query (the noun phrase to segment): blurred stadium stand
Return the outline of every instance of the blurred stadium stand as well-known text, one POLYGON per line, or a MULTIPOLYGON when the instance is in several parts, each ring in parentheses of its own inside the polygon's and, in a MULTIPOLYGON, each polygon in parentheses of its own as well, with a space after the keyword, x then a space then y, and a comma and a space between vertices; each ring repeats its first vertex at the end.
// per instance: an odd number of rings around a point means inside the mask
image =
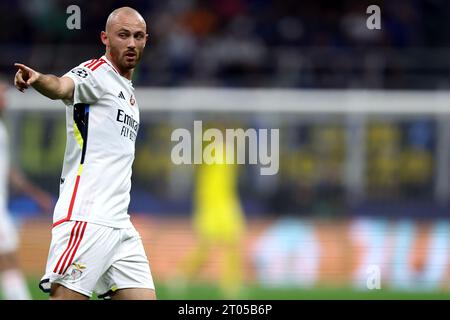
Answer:
MULTIPOLYGON (((447 22, 450 17, 450 5, 446 0, 398 1, 343 1, 247 0, 196 0, 148 1, 141 0, 132 2, 143 14, 149 23, 150 44, 134 81, 137 86, 184 86, 280 87, 303 88, 399 88, 422 89, 448 88, 450 67, 450 30, 447 22), (379 3, 382 7, 382 29, 378 31, 368 30, 365 25, 367 5, 379 3)), ((8 12, 0 23, 3 27, 0 32, 1 46, 0 72, 12 75, 11 60, 26 61, 37 68, 56 74, 63 74, 77 62, 101 55, 103 49, 99 45, 99 34, 111 9, 124 5, 125 1, 21 1, 8 0, 0 4, 1 12, 8 12), (81 30, 67 31, 65 23, 67 18, 66 9, 71 4, 79 4, 82 14, 81 30)))

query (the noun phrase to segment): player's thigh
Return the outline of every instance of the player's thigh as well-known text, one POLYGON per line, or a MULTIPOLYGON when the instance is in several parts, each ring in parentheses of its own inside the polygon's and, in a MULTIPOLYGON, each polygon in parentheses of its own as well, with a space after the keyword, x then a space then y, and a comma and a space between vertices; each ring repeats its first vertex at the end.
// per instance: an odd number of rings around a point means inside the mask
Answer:
POLYGON ((124 232, 125 234, 125 239, 117 249, 110 267, 104 274, 97 284, 96 292, 102 297, 112 297, 114 295, 119 299, 131 299, 135 298, 142 299, 150 299, 154 297, 155 288, 148 259, 141 239, 137 231, 132 228, 124 232))
POLYGON ((67 288, 62 285, 57 283, 53 283, 51 286, 50 297, 49 295, 49 300, 87 300, 90 298, 89 297, 77 292, 67 288))
POLYGON ((156 295, 155 290, 142 288, 130 288, 126 289, 122 289, 118 290, 111 294, 111 299, 114 300, 156 300, 156 295))

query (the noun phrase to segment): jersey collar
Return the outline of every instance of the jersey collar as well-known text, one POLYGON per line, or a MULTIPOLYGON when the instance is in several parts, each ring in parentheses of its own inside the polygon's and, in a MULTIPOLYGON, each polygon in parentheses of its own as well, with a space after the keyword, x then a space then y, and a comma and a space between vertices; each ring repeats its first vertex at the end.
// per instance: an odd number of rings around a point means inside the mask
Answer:
POLYGON ((110 60, 109 60, 104 54, 101 58, 105 60, 110 67, 120 76, 126 81, 130 84, 130 86, 134 89, 132 81, 122 76, 114 66, 110 60))

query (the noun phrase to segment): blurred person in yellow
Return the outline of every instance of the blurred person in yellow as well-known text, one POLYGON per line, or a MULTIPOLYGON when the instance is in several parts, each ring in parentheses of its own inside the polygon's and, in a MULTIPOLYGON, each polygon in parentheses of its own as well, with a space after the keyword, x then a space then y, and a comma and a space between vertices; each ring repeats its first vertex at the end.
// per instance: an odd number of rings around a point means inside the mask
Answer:
POLYGON ((22 192, 30 197, 47 213, 51 212, 53 204, 51 196, 34 185, 25 178, 18 169, 9 165, 9 147, 7 131, 3 121, 3 115, 6 104, 6 92, 7 86, 0 81, 0 278, 2 298, 9 300, 27 300, 31 299, 25 279, 19 265, 17 254, 19 239, 18 233, 10 216, 7 211, 7 199, 8 181, 17 191, 22 192))
POLYGON ((174 279, 181 286, 185 285, 193 280, 199 275, 201 270, 214 255, 220 255, 219 286, 224 297, 228 299, 239 298, 242 293, 243 272, 244 268, 242 247, 242 243, 245 230, 245 219, 238 193, 238 177, 239 173, 237 164, 230 164, 226 162, 226 145, 221 139, 216 139, 204 148, 204 159, 202 164, 196 166, 196 173, 194 195, 194 202, 193 225, 196 238, 196 245, 192 250, 181 262, 177 269, 177 275, 174 279))

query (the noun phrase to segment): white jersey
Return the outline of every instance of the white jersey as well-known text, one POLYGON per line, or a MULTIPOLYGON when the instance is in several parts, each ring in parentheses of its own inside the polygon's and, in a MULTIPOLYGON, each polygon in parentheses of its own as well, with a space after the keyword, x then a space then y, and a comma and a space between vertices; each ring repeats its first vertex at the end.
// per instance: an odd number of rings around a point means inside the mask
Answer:
POLYGON ((85 221, 117 228, 128 228, 131 224, 128 212, 130 196, 132 168, 135 152, 135 141, 139 127, 139 111, 131 81, 120 75, 104 55, 101 59, 95 59, 82 63, 63 76, 70 77, 75 83, 74 96, 73 101, 63 101, 68 107, 66 111, 67 135, 66 147, 60 185, 60 191, 59 198, 54 211, 54 226, 69 220, 85 221))
POLYGON ((4 123, 0 118, 0 214, 6 212, 7 206, 7 189, 9 178, 8 179, 9 171, 9 156, 8 141, 8 137, 6 129, 4 123))

